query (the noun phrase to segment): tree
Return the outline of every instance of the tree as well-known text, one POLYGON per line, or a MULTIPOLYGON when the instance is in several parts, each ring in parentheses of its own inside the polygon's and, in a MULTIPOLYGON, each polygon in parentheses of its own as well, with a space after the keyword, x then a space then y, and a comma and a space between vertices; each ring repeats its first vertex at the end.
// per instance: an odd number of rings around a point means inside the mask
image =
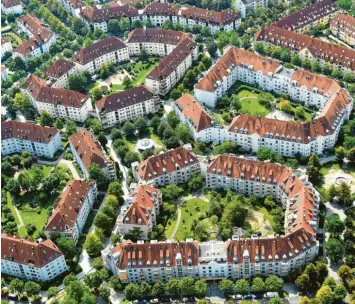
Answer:
POLYGON ((355 81, 355 77, 352 73, 348 72, 346 73, 344 73, 343 78, 344 81, 350 83, 354 82, 355 81))
POLYGON ((99 289, 99 294, 105 302, 109 303, 110 292, 110 288, 107 286, 101 286, 99 289))
POLYGON ((347 291, 344 285, 342 284, 338 284, 332 289, 333 291, 333 299, 335 302, 336 303, 343 303, 343 301, 347 295, 347 291))
POLYGON ((110 280, 109 278, 109 283, 112 289, 113 288, 117 293, 117 291, 121 291, 122 290, 122 286, 120 282, 115 276, 111 276, 110 280))
POLYGON ((204 298, 207 292, 208 287, 206 283, 206 282, 199 280, 198 279, 195 283, 194 290, 195 288, 195 294, 196 294, 198 298, 204 298))
POLYGON ((340 146, 335 149, 335 153, 336 157, 339 162, 342 162, 344 158, 346 153, 345 149, 341 146, 340 146))
POLYGON ((180 123, 176 128, 176 135, 178 138, 180 140, 185 144, 190 142, 192 138, 192 132, 188 126, 188 125, 180 123))
POLYGON ((211 57, 204 55, 201 60, 201 61, 204 65, 207 68, 205 69, 209 69, 212 65, 212 61, 211 57))
POLYGON ((50 298, 55 297, 59 292, 58 288, 56 287, 50 287, 47 291, 47 297, 50 298))
POLYGON ((106 199, 106 206, 110 206, 115 210, 117 211, 119 208, 121 204, 120 203, 118 199, 115 195, 109 195, 106 199))
POLYGON ((102 147, 105 147, 106 146, 108 142, 106 137, 104 133, 102 132, 101 131, 97 137, 97 139, 100 143, 102 147))
POLYGON ((43 126, 52 126, 54 123, 54 117, 47 112, 46 111, 42 111, 39 118, 39 123, 43 126))
POLYGON ((333 280, 335 279, 331 277, 327 277, 324 281, 322 285, 323 286, 328 286, 333 290, 335 288, 336 284, 335 280, 333 280))
POLYGON ((188 70, 184 77, 183 82, 182 82, 185 89, 189 90, 193 88, 193 86, 195 83, 197 78, 195 73, 191 70, 188 70))
POLYGON ((109 236, 111 232, 112 226, 112 222, 114 219, 115 218, 111 218, 106 214, 102 212, 99 212, 96 216, 94 222, 95 226, 101 228, 103 231, 105 235, 109 236))
POLYGON ((96 297, 93 295, 88 287, 84 285, 84 283, 78 280, 75 280, 71 282, 65 287, 66 295, 63 302, 60 303, 73 303, 70 301, 74 301, 74 303, 96 304, 96 297))
POLYGON ((108 32, 114 35, 117 35, 120 31, 120 26, 119 21, 115 19, 110 19, 112 20, 109 20, 107 28, 108 32))
POLYGON ((341 265, 337 273, 342 280, 345 285, 349 279, 350 280, 352 277, 352 269, 347 265, 341 265))
POLYGON ((84 281, 87 286, 91 289, 97 290, 101 285, 102 281, 98 273, 98 271, 94 271, 96 272, 89 273, 89 274, 85 276, 84 281))
POLYGON ((269 304, 282 304, 285 302, 279 297, 273 297, 275 298, 271 298, 269 301, 269 304))
POLYGON ((80 280, 72 273, 68 275, 63 279, 63 284, 65 288, 69 286, 71 282, 72 282, 80 280))
POLYGON ((127 167, 131 165, 133 162, 140 161, 140 158, 138 153, 137 152, 129 151, 128 151, 125 156, 123 161, 124 165, 128 166, 127 167))
POLYGON ((110 183, 107 190, 108 194, 113 195, 117 197, 123 196, 124 193, 122 187, 121 183, 118 181, 114 181, 110 183))
POLYGON ((333 69, 333 70, 331 74, 332 78, 336 78, 338 79, 342 78, 342 72, 336 67, 334 68, 333 69))
POLYGON ((142 117, 140 117, 136 119, 133 124, 134 129, 139 131, 140 132, 144 131, 145 129, 146 131, 147 125, 147 124, 144 118, 142 117))
POLYGON ((218 286, 220 290, 224 292, 225 296, 227 296, 233 293, 234 290, 234 286, 233 281, 226 279, 221 281, 218 286))
POLYGON ((296 280, 295 283, 297 286, 301 291, 305 291, 309 288, 310 284, 310 279, 308 275, 304 273, 305 274, 300 275, 296 280))
POLYGON ((346 205, 351 203, 351 190, 350 186, 347 182, 343 181, 344 182, 341 182, 337 189, 339 203, 346 205))
POLYGON ((135 240, 140 240, 142 238, 143 234, 143 232, 141 228, 137 227, 133 227, 129 232, 130 237, 134 239, 135 240))
POLYGON ((142 152, 142 159, 144 160, 148 158, 149 158, 149 157, 154 155, 154 151, 153 150, 149 148, 142 152))
POLYGON ((284 282, 283 279, 278 277, 279 276, 273 275, 269 275, 271 276, 267 277, 265 281, 266 289, 268 291, 276 292, 280 292, 282 290, 284 282))
POLYGON ((180 285, 180 281, 179 279, 171 278, 166 284, 166 290, 171 294, 176 297, 180 295, 181 291, 180 285))
POLYGON ((213 41, 209 41, 206 45, 207 50, 210 55, 210 56, 214 56, 217 51, 218 48, 216 43, 212 40, 213 41))
POLYGON ((175 111, 170 111, 167 116, 166 120, 173 129, 175 129, 178 125, 180 122, 180 121, 175 111))
POLYGON ((8 287, 10 292, 17 294, 22 293, 24 290, 24 286, 25 284, 21 279, 15 278, 11 280, 8 287))
POLYGON ((41 290, 41 286, 39 284, 32 281, 25 282, 24 289, 28 297, 34 297, 38 295, 41 290))
POLYGON ((328 274, 328 267, 325 263, 317 261, 315 266, 317 274, 318 281, 320 284, 327 278, 328 274))
POLYGON ((66 127, 66 135, 69 136, 76 132, 77 127, 75 122, 71 120, 67 120, 66 127))
POLYGON ((144 281, 144 282, 141 283, 139 287, 139 293, 142 295, 147 296, 145 295, 150 295, 151 291, 151 287, 148 283, 144 281))
POLYGON ((32 107, 30 101, 28 97, 21 93, 16 93, 16 94, 13 100, 13 104, 16 109, 20 111, 26 116, 28 116, 32 107))
POLYGON ((341 235, 345 228, 345 223, 340 219, 339 215, 336 214, 331 216, 326 217, 325 228, 330 234, 336 237, 337 237, 340 235, 341 235))
POLYGON ((237 280, 235 284, 235 288, 237 292, 243 294, 247 294, 249 290, 249 284, 247 280, 245 279, 240 279, 238 280, 237 280))
POLYGON ((122 139, 122 134, 120 129, 114 128, 113 128, 111 132, 111 137, 112 141, 115 141, 117 139, 122 139))
POLYGON ((317 291, 316 298, 323 304, 332 304, 333 302, 333 293, 330 287, 328 286, 323 286, 317 291))
POLYGON ((54 124, 57 129, 61 130, 64 126, 64 125, 61 119, 60 118, 56 118, 55 123, 56 124, 54 124))
POLYGON ((119 26, 122 31, 124 31, 130 29, 130 23, 129 19, 125 17, 121 17, 120 21, 119 22, 119 26))
POLYGON ((197 240, 202 241, 203 241, 207 240, 208 236, 209 226, 207 222, 205 221, 202 221, 198 222, 194 229, 194 236, 197 240))
POLYGON ((164 295, 165 291, 165 285, 162 281, 158 280, 159 281, 156 281, 152 288, 152 290, 151 292, 153 296, 160 297, 164 295))
POLYGON ((302 66, 302 60, 299 54, 296 54, 292 56, 291 63, 298 66, 302 66))
POLYGON ((21 190, 20 184, 18 180, 14 178, 10 178, 7 182, 6 184, 6 188, 11 194, 16 195, 20 194, 21 190))
POLYGON ((260 293, 264 292, 266 288, 265 283, 262 278, 258 277, 256 277, 253 279, 252 288, 253 292, 260 293))
POLYGON ((153 28, 154 27, 150 18, 147 18, 146 23, 145 21, 145 26, 148 28, 153 28))
POLYGON ((74 240, 71 238, 60 237, 60 238, 56 240, 56 244, 61 251, 63 252, 64 256, 69 258, 69 259, 75 256, 77 252, 76 250, 76 246, 74 240))
POLYGON ((108 178, 103 171, 99 165, 95 163, 92 163, 88 171, 89 173, 89 178, 93 180, 97 181, 98 184, 102 184, 108 181, 108 178))
POLYGON ((134 126, 130 121, 126 121, 125 124, 124 124, 122 129, 123 131, 126 135, 126 136, 130 136, 134 135, 135 130, 134 126))
POLYGON ((153 128, 154 132, 157 132, 159 126, 161 122, 160 117, 156 115, 155 115, 150 122, 150 126, 153 128))
POLYGON ((345 250, 343 245, 342 242, 337 239, 333 238, 331 238, 325 243, 324 247, 326 250, 326 254, 330 259, 332 262, 336 262, 341 261, 344 255, 344 252, 345 250))
POLYGON ((139 20, 134 20, 132 24, 132 28, 136 29, 139 28, 143 28, 143 25, 141 21, 139 20))
POLYGON ((176 200, 183 194, 184 190, 180 187, 176 185, 169 185, 163 188, 162 187, 163 200, 169 202, 176 200))
POLYGON ((172 21, 168 20, 167 20, 162 24, 162 28, 166 30, 173 30, 174 28, 172 21))
POLYGON ((84 244, 84 247, 87 251, 89 255, 89 256, 94 257, 100 256, 101 252, 101 251, 104 247, 104 245, 99 237, 94 233, 91 233, 87 235, 86 240, 84 244))
POLYGON ((285 112, 288 113, 292 113, 292 107, 290 101, 286 100, 282 100, 279 104, 279 106, 278 106, 280 110, 285 112))
POLYGON ((68 79, 69 85, 69 89, 71 90, 78 91, 84 93, 87 91, 88 81, 84 74, 82 73, 77 73, 70 75, 68 79))
POLYGON ((196 174, 198 175, 193 176, 188 183, 189 190, 192 192, 195 192, 199 190, 203 187, 205 182, 204 177, 200 174, 196 174))

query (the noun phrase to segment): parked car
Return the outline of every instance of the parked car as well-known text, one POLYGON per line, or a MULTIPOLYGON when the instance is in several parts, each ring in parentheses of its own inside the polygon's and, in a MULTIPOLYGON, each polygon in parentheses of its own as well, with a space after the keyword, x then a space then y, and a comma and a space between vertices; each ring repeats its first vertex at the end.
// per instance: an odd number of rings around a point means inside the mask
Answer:
POLYGON ((152 299, 151 298, 150 303, 159 303, 159 299, 155 298, 156 299, 152 299))
POLYGON ((243 298, 243 296, 239 294, 235 294, 237 295, 233 295, 232 298, 232 299, 237 300, 242 300, 243 298))
POLYGON ((256 297, 255 296, 254 294, 249 294, 243 297, 245 298, 242 299, 248 300, 252 300, 256 297))
POLYGON ((279 296, 278 292, 268 292, 264 294, 264 298, 269 298, 278 297, 279 296))

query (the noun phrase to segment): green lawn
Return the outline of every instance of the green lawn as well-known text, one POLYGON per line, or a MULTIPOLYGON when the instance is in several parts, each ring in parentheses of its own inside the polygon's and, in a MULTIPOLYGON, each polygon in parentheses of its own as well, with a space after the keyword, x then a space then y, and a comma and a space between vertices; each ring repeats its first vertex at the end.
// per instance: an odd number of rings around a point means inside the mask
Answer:
POLYGON ((50 166, 43 165, 43 170, 45 177, 49 176, 50 173, 53 168, 54 167, 50 166))
MULTIPOLYGON (((209 203, 201 199, 195 198, 196 199, 191 199, 184 202, 181 208, 181 219, 180 224, 174 239, 181 241, 187 238, 192 237, 191 226, 194 219, 198 219, 199 214, 205 214, 208 209, 209 203)), ((176 221, 173 221, 167 228, 166 233, 167 238, 174 229, 176 221)))
POLYGON ((3 38, 7 38, 7 40, 9 40, 12 44, 13 47, 17 47, 22 41, 20 37, 14 33, 12 32, 2 33, 3 38))
POLYGON ((244 89, 240 91, 239 91, 236 97, 240 99, 241 107, 240 113, 256 116, 258 115, 265 116, 270 112, 270 110, 264 106, 260 104, 259 99, 259 94, 251 92, 251 91, 244 89))

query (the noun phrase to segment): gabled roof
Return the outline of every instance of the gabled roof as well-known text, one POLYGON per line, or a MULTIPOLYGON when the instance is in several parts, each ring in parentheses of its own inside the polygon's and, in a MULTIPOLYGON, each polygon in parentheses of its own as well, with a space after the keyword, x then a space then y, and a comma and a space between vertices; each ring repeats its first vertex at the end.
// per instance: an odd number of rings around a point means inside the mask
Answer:
POLYGON ((253 71, 259 71, 266 75, 269 73, 275 74, 282 65, 277 61, 242 49, 232 46, 228 46, 225 50, 224 54, 220 60, 208 71, 206 76, 201 79, 195 86, 196 89, 212 92, 216 91, 218 85, 229 72, 236 66, 252 67, 253 71))
POLYGON ((339 28, 340 31, 343 31, 355 38, 355 17, 345 13, 339 13, 330 23, 330 28, 335 27, 339 28))
POLYGON ((117 37, 113 36, 102 40, 100 40, 90 45, 89 46, 78 51, 78 53, 72 57, 72 60, 81 64, 84 65, 106 54, 122 49, 128 47, 117 37))
POLYGON ((67 182, 67 183, 65 188, 62 193, 57 199, 53 207, 52 215, 48 219, 45 230, 48 231, 53 231, 69 233, 73 233, 73 228, 76 222, 84 202, 87 197, 89 192, 92 185, 88 181, 76 180, 71 180, 67 182))
POLYGON ((185 18, 208 23, 210 24, 221 25, 228 24, 236 20, 240 19, 238 12, 231 10, 224 10, 220 12, 212 10, 197 7, 193 6, 189 6, 181 9, 180 12, 181 16, 185 17, 185 18))
POLYGON ((1 260, 11 261, 15 263, 37 267, 42 267, 56 259, 62 256, 63 254, 55 244, 50 240, 46 240, 40 243, 28 240, 22 239, 17 236, 1 233, 1 260))
POLYGON ((155 28, 149 28, 143 29, 139 28, 132 30, 129 34, 127 43, 142 43, 146 42, 157 43, 162 43, 172 45, 177 45, 182 42, 186 37, 191 39, 191 35, 179 31, 167 30, 155 28))
POLYGON ((55 128, 51 127, 46 127, 26 122, 23 122, 11 120, 9 121, 5 121, 1 123, 1 140, 12 139, 17 139, 22 140, 24 139, 29 141, 43 143, 43 144, 48 143, 57 135, 59 131, 55 128))
POLYGON ((89 131, 85 130, 79 130, 73 134, 69 137, 69 141, 76 151, 76 152, 81 159, 83 163, 87 170, 89 170, 90 166, 94 163, 98 165, 102 168, 107 167, 108 162, 108 158, 104 153, 103 149, 97 140, 93 136, 89 131))
POLYGON ((59 59, 52 63, 44 72, 45 75, 58 79, 59 78, 70 71, 71 69, 75 67, 75 65, 73 62, 63 59, 59 59))
POLYGON ((197 132, 201 131, 210 127, 214 124, 212 118, 192 95, 186 93, 174 102, 184 116, 194 127, 197 132))
POLYGON ((6 8, 10 8, 16 6, 21 5, 21 1, 19 0, 3 0, 2 3, 2 5, 6 8))
POLYGON ((76 91, 56 88, 48 87, 44 80, 38 77, 33 74, 31 74, 22 87, 23 89, 28 91, 36 101, 46 103, 66 106, 68 107, 81 108, 89 98, 89 96, 85 94, 80 93, 76 91))
POLYGON ((123 5, 123 6, 104 8, 98 9, 100 8, 94 8, 90 6, 86 6, 80 11, 80 15, 85 19, 90 22, 104 22, 109 20, 112 19, 124 17, 130 18, 138 16, 138 11, 135 7, 127 5, 123 5))
POLYGON ((176 6, 172 3, 166 3, 154 2, 150 2, 143 10, 143 14, 151 16, 149 15, 157 16, 155 15, 168 16, 177 16, 178 14, 178 10, 176 6))
POLYGON ((197 158, 193 153, 182 147, 178 147, 180 148, 173 149, 155 156, 152 156, 145 160, 140 163, 138 169, 138 174, 140 178, 146 181, 161 176, 165 172, 169 173, 177 170, 177 167, 182 168, 193 165, 199 162, 197 158))
POLYGON ((255 41, 264 41, 287 48, 293 51, 299 52, 306 49, 315 57, 350 69, 355 71, 355 50, 338 45, 333 44, 322 40, 316 39, 306 35, 300 34, 271 25, 266 27, 262 30, 255 34, 255 41))
POLYGON ((154 97, 153 93, 148 90, 145 86, 140 86, 130 89, 106 96, 96 102, 97 109, 101 112, 105 111, 106 112, 110 112, 114 111, 140 103, 153 99, 154 97))

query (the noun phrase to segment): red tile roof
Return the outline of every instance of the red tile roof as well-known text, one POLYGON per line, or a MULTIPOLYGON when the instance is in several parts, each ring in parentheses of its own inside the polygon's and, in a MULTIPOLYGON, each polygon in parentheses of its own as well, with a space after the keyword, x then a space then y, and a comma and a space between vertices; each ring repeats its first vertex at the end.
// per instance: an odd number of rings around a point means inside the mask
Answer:
POLYGON ((47 68, 44 72, 45 75, 55 78, 59 78, 70 71, 71 69, 75 67, 75 65, 73 62, 63 59, 59 59, 52 63, 52 65, 47 68))
POLYGON ((19 5, 21 5, 21 1, 19 0, 3 0, 2 3, 2 4, 5 8, 9 8, 19 5))
POLYGON ((333 29, 333 28, 338 29, 341 31, 343 31, 355 38, 355 17, 345 13, 340 13, 342 14, 338 14, 330 23, 330 28, 333 29))
POLYGON ((50 232, 55 231, 69 234, 73 233, 73 228, 75 224, 81 210, 83 204, 88 195, 89 191, 92 186, 90 182, 86 181, 78 180, 72 180, 68 181, 64 190, 62 193, 57 199, 53 207, 52 215, 49 218, 45 230, 50 232))
POLYGON ((127 107, 153 99, 154 97, 153 93, 148 90, 145 86, 140 86, 130 89, 106 96, 96 102, 96 106, 100 112, 106 111, 107 112, 117 111, 118 110, 127 107))
POLYGON ((100 8, 94 8, 90 6, 87 6, 80 11, 80 15, 85 19, 90 22, 105 22, 110 20, 111 19, 118 19, 122 17, 125 17, 130 18, 138 16, 138 12, 136 8, 132 6, 127 5, 123 5, 123 6, 104 8, 98 9, 100 8))
POLYGON ((117 37, 113 36, 96 42, 83 49, 79 50, 77 54, 72 57, 73 60, 83 65, 84 65, 106 54, 122 49, 128 47, 117 37))
POLYGON ((213 119, 193 96, 187 93, 175 101, 176 106, 178 107, 186 119, 190 121, 190 122, 194 127, 197 132, 208 128, 213 125, 213 119))
POLYGON ((199 22, 205 22, 211 24, 217 25, 221 25, 228 24, 236 20, 240 19, 238 12, 231 10, 224 10, 219 12, 212 10, 200 8, 192 6, 190 6, 181 9, 180 14, 184 17, 188 19, 192 19, 199 22))
POLYGON ((32 74, 26 81, 22 87, 24 89, 30 92, 30 93, 35 100, 39 102, 54 104, 59 105, 63 105, 69 107, 81 108, 89 98, 89 96, 85 94, 80 93, 76 91, 61 89, 53 88, 47 86, 44 80, 32 74))
POLYGON ((34 142, 44 143, 48 143, 57 135, 59 131, 55 128, 51 127, 45 127, 38 125, 26 122, 15 121, 11 120, 12 121, 6 121, 1 123, 1 140, 12 139, 16 139, 23 140, 23 139, 34 142))
POLYGON ((137 172, 141 179, 146 181, 151 179, 156 178, 164 174, 164 169, 169 173, 175 171, 177 165, 181 168, 193 165, 199 162, 197 158, 193 153, 182 147, 178 147, 180 148, 173 149, 155 156, 150 157, 139 164, 138 172, 137 172))
POLYGON ((221 59, 208 71, 207 75, 200 80, 195 86, 196 89, 212 92, 216 91, 217 83, 223 81, 223 77, 227 76, 230 70, 235 66, 247 66, 245 67, 253 66, 253 71, 261 71, 265 76, 269 73, 275 74, 277 70, 282 66, 278 61, 247 51, 243 49, 237 48, 233 46, 230 46, 225 49, 225 52, 221 59))
POLYGON ((275 22, 273 25, 289 30, 293 31, 299 28, 311 23, 324 17, 338 10, 337 6, 335 4, 332 0, 322 0, 308 6, 303 9, 275 22))
POLYGON ((289 214, 293 216, 288 219, 286 233, 291 233, 301 228, 311 233, 315 234, 315 228, 309 223, 317 221, 317 209, 315 195, 303 181, 297 177, 292 169, 286 166, 268 162, 263 162, 250 159, 241 158, 230 155, 218 155, 211 163, 207 170, 208 174, 216 174, 233 178, 263 182, 264 183, 277 185, 282 188, 287 195, 291 203, 289 207, 289 214))
POLYGON ((348 68, 355 71, 355 50, 350 49, 321 40, 310 37, 306 35, 300 34, 271 25, 266 27, 255 35, 255 39, 258 41, 263 41, 267 42, 290 49, 292 51, 299 52, 306 49, 316 58, 348 68))
POLYGON ((112 252, 116 253, 120 253, 117 263, 118 268, 122 269, 126 269, 138 267, 172 267, 176 266, 176 256, 180 253, 182 261, 182 265, 187 266, 190 258, 191 265, 198 265, 199 253, 199 242, 183 242, 179 243, 175 242, 166 242, 139 244, 134 244, 130 241, 124 241, 113 249, 112 252))
POLYGON ((182 42, 186 37, 191 39, 191 35, 181 32, 177 31, 160 29, 156 28, 150 28, 144 29, 138 28, 130 32, 128 38, 128 43, 140 43, 147 42, 158 43, 162 43, 172 45, 177 45, 182 42))
POLYGON ((114 7, 118 7, 119 6, 117 2, 113 1, 112 1, 108 3, 109 7, 112 7, 110 8, 114 7))
POLYGON ((21 264, 37 267, 42 267, 63 255, 59 248, 50 240, 46 240, 40 243, 28 240, 22 239, 17 236, 10 235, 2 233, 1 236, 1 260, 5 260, 10 261, 21 264))
POLYGON ((158 81, 168 77, 171 73, 175 71, 180 64, 188 57, 197 46, 197 44, 193 41, 186 37, 181 43, 176 46, 174 50, 163 59, 161 60, 159 65, 153 69, 147 77, 147 79, 150 79, 158 81))
POLYGON ((143 14, 146 15, 150 16, 150 15, 154 16, 158 15, 163 16, 177 16, 178 14, 178 10, 176 6, 172 3, 171 3, 170 3, 150 2, 143 10, 143 14))
POLYGON ((89 131, 85 130, 80 130, 73 134, 69 137, 69 141, 74 148, 81 159, 85 167, 89 170, 90 166, 94 163, 98 165, 102 168, 106 167, 108 163, 107 156, 104 154, 103 149, 97 140, 93 136, 89 131))

